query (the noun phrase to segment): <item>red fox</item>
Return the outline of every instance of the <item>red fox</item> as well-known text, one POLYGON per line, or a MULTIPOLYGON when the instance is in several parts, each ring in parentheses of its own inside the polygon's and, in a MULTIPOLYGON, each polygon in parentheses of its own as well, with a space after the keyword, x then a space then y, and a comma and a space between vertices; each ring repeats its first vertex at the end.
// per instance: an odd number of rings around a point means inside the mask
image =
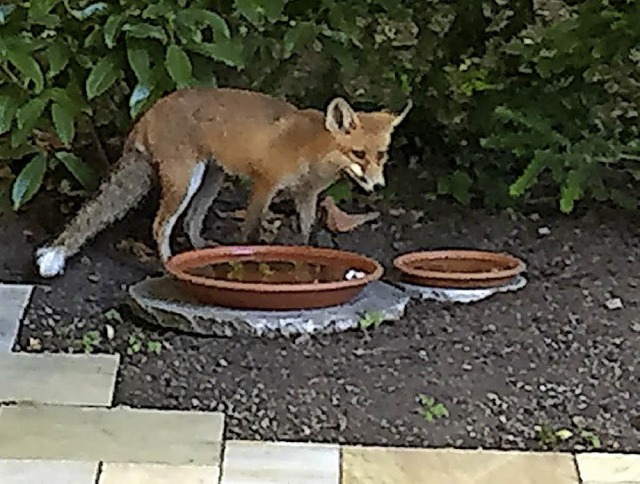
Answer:
POLYGON ((171 93, 157 101, 136 123, 127 137, 122 156, 98 191, 96 197, 86 203, 52 244, 38 248, 35 255, 41 276, 52 277, 63 273, 67 259, 77 253, 85 243, 106 227, 122 217, 147 194, 157 178, 161 189, 160 203, 153 225, 153 234, 162 262, 171 257, 170 236, 177 220, 186 209, 183 226, 192 245, 198 249, 209 243, 200 236, 206 214, 219 192, 227 175, 238 175, 251 178, 252 186, 241 234, 242 242, 253 243, 260 239, 261 221, 275 194, 286 188, 294 201, 298 213, 300 237, 306 245, 315 220, 317 197, 344 172, 365 190, 370 192, 385 184, 384 169, 392 133, 413 106, 410 100, 402 113, 380 112, 355 112, 343 98, 334 98, 324 112, 313 109, 300 109, 285 101, 252 91, 228 88, 185 88, 171 93))

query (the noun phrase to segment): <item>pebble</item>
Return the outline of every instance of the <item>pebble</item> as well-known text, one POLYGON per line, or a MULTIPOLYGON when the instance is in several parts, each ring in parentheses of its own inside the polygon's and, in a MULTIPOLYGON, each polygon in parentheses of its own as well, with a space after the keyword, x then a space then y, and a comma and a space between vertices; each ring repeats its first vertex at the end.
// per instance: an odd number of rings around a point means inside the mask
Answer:
POLYGON ((615 310, 622 309, 623 307, 623 303, 621 298, 612 298, 608 299, 605 303, 605 307, 609 310, 615 310))

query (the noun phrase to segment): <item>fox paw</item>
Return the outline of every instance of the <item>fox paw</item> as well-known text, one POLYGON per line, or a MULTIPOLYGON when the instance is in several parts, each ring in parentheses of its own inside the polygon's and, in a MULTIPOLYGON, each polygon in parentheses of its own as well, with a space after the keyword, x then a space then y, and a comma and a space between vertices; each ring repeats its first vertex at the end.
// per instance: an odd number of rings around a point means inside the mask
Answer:
POLYGON ((64 272, 66 260, 66 253, 64 249, 60 247, 42 247, 36 250, 36 258, 39 272, 42 277, 49 278, 60 275, 64 272))

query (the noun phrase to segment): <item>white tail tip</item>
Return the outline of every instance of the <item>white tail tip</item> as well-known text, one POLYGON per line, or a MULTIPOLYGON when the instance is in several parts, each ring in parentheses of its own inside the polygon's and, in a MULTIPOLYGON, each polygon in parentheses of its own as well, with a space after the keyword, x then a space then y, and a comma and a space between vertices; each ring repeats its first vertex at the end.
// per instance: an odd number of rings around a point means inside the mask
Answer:
POLYGON ((39 272, 42 277, 53 277, 61 274, 64 272, 66 260, 66 254, 64 249, 60 247, 44 247, 37 249, 36 254, 37 263, 39 268, 39 272))

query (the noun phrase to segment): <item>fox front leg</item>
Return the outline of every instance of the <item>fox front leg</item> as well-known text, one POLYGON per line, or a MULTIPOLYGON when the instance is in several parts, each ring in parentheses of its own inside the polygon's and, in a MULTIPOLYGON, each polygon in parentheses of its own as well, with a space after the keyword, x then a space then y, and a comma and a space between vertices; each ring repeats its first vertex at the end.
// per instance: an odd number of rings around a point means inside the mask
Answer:
POLYGON ((267 180, 257 179, 254 182, 247 207, 244 224, 242 228, 241 236, 243 243, 254 244, 260 242, 261 230, 261 223, 275 193, 274 184, 269 183, 267 180))
POLYGON ((299 240, 302 245, 308 245, 309 243, 311 232, 315 224, 317 215, 317 200, 321 191, 309 184, 303 184, 294 191, 294 200, 298 214, 300 233, 299 240))

